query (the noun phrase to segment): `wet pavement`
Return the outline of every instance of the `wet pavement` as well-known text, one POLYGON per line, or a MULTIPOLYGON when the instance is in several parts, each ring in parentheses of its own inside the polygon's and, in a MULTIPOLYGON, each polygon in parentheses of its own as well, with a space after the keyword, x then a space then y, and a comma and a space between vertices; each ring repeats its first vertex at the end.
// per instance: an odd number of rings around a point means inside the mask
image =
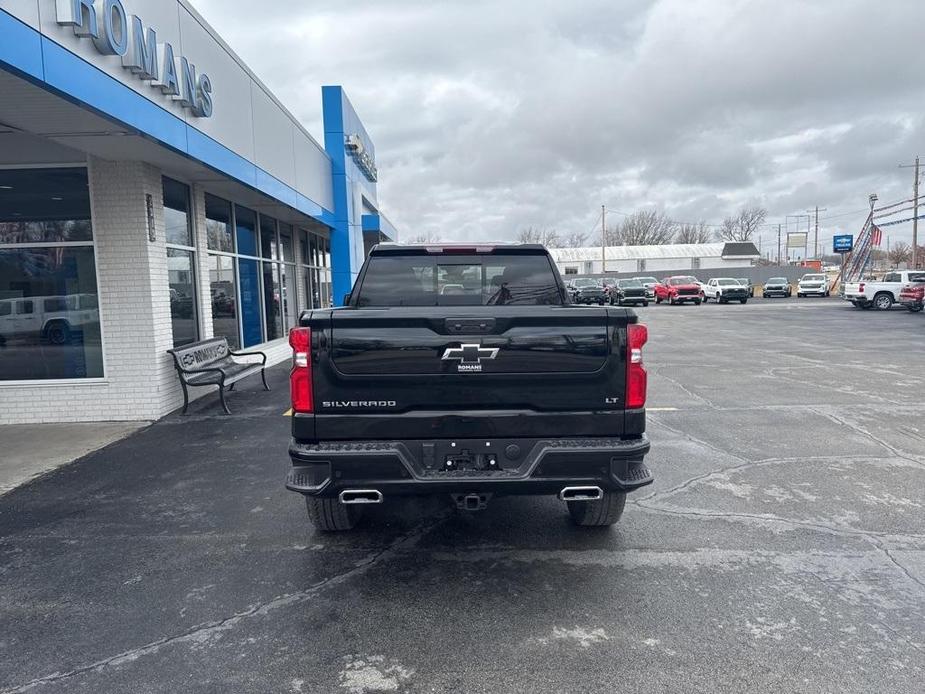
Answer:
POLYGON ((495 499, 483 513, 449 511, 442 500, 384 504, 353 534, 325 535, 312 531, 300 498, 283 490, 288 430, 285 367, 273 369, 270 394, 253 378, 231 396, 232 417, 223 417, 211 396, 197 402, 192 417, 174 416, 0 497, 0 692, 522 692, 527 691, 920 692, 925 678, 925 441, 923 317, 902 312, 860 312, 838 301, 792 299, 723 306, 651 306, 639 311, 649 326, 651 466, 658 481, 631 496, 623 520, 611 530, 571 527, 563 505, 552 498, 495 499))

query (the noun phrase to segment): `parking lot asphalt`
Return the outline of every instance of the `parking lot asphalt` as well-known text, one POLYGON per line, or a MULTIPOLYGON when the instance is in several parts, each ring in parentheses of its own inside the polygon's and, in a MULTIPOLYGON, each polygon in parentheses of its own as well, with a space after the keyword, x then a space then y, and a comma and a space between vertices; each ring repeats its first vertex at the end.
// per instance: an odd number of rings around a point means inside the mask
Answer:
POLYGON ((383 504, 355 534, 325 535, 312 531, 299 498, 283 489, 288 428, 284 366, 273 369, 270 394, 246 382, 230 401, 235 416, 221 417, 211 397, 197 402, 190 418, 176 415, 0 497, 0 692, 723 692, 922 692, 925 669, 925 317, 902 312, 861 312, 838 300, 758 300, 743 306, 650 306, 638 311, 651 330, 646 359, 650 374, 649 427, 656 484, 632 495, 621 524, 606 530, 573 528, 561 503, 551 498, 495 499, 483 513, 461 514, 434 500, 383 504))

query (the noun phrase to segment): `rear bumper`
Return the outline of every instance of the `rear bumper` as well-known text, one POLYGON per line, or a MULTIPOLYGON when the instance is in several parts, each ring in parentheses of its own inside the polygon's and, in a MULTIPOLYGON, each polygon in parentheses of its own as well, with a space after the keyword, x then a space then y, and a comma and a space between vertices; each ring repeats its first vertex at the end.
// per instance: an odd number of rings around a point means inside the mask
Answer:
POLYGON ((289 490, 307 495, 332 498, 345 489, 376 489, 385 496, 448 493, 488 493, 498 495, 553 494, 568 486, 597 486, 607 491, 630 491, 651 483, 655 479, 643 462, 650 447, 648 437, 626 440, 607 438, 526 440, 522 439, 410 441, 362 441, 310 444, 292 440, 289 450, 292 466, 285 483, 289 490), (489 454, 494 455, 498 469, 446 469, 446 458, 468 453, 484 462, 489 454))

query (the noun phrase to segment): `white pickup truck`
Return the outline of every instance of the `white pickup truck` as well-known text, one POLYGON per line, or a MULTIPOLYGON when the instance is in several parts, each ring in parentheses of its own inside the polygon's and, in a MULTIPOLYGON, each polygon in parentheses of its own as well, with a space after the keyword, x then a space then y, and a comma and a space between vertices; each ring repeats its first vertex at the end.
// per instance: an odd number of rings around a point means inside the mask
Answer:
POLYGON ((856 283, 846 283, 844 290, 844 298, 858 308, 865 309, 875 308, 879 310, 889 310, 899 299, 900 291, 905 284, 922 280, 925 276, 925 271, 897 271, 888 272, 881 281, 863 281, 856 283))

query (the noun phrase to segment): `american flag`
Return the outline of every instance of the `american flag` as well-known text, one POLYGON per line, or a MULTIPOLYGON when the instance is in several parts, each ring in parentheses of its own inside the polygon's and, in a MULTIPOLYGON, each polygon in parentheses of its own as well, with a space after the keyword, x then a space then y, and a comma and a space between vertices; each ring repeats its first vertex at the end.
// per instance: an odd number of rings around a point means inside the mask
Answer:
POLYGON ((877 226, 875 224, 872 228, 872 245, 880 247, 882 240, 882 230, 877 226))

